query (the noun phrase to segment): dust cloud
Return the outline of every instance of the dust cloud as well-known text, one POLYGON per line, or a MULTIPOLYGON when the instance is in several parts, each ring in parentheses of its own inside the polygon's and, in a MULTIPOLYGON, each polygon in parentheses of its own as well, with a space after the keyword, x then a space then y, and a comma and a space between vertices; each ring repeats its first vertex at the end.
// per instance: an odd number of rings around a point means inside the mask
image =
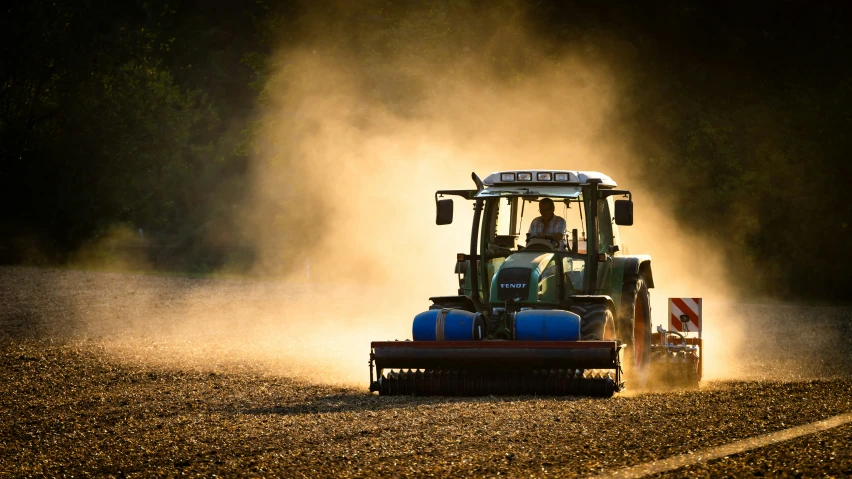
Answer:
POLYGON ((363 17, 368 8, 339 6, 331 11, 307 11, 302 23, 305 39, 285 42, 271 59, 256 123, 252 194, 241 213, 242 233, 254 241, 259 253, 255 279, 205 280, 101 279, 112 296, 104 302, 77 305, 86 312, 82 334, 103 339, 106 350, 134 360, 216 369, 247 367, 329 383, 366 387, 369 341, 410 338, 411 318, 428 307, 428 296, 454 294, 458 286, 453 270, 455 253, 468 250, 472 207, 456 198, 454 224, 441 227, 434 225, 434 190, 472 188, 471 171, 483 176, 500 169, 543 168, 603 171, 634 193, 637 225, 620 229, 631 253, 648 253, 654 257, 653 323, 665 322, 667 296, 703 297, 705 303, 706 378, 729 378, 743 370, 736 360, 744 333, 734 306, 737 292, 730 290, 719 249, 680 227, 654 192, 642 190, 629 134, 619 123, 618 107, 623 98, 618 79, 624 72, 613 39, 603 51, 593 38, 559 50, 544 45, 525 22, 522 9, 509 4, 481 11, 429 5, 391 14, 392 20, 371 29, 363 17))
MULTIPOLYGON (((716 248, 685 233, 632 177, 635 173, 629 133, 620 128, 617 109, 620 102, 618 61, 609 62, 587 43, 547 56, 517 10, 502 13, 512 21, 485 17, 474 36, 453 43, 447 36, 425 40, 415 33, 435 29, 443 23, 417 10, 401 17, 398 22, 415 30, 390 34, 398 49, 378 61, 328 39, 279 52, 264 92, 270 97, 259 137, 268 141, 256 164, 258 177, 250 236, 260 239, 263 268, 291 267, 297 277, 304 272, 281 256, 305 258, 322 282, 364 285, 369 291, 356 300, 329 290, 328 301, 351 305, 347 320, 336 327, 362 341, 351 345, 353 358, 362 358, 369 339, 383 339, 389 335, 359 336, 364 330, 393 332, 401 339, 409 336, 410 318, 427 307, 428 296, 452 294, 458 286, 452 268, 455 252, 468 250, 470 206, 457 198, 453 226, 434 226, 434 190, 472 187, 470 172, 483 176, 500 169, 545 168, 605 171, 635 193, 638 223, 622 233, 634 252, 650 253, 655 259, 654 321, 664 322, 667 296, 704 297, 708 318, 706 336, 710 345, 724 332, 724 340, 708 350, 707 377, 724 377, 729 367, 726 349, 736 347, 740 333, 726 324, 736 317, 724 305, 730 293, 716 248), (495 72, 495 57, 525 59, 520 63, 502 67, 517 72, 510 78, 495 72), (370 307, 382 295, 398 298, 398 309, 370 307), (270 227, 269 219, 282 210, 289 214, 281 228, 270 227), (394 96, 393 88, 410 88, 400 97, 394 96)), ((445 22, 456 27, 471 19, 451 18, 445 22)))

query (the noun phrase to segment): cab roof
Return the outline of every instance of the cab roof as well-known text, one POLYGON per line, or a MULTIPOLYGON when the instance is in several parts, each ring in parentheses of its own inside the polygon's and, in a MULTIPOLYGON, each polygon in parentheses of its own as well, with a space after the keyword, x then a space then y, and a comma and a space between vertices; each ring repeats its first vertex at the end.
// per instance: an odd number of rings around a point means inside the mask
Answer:
POLYGON ((577 185, 589 183, 589 180, 597 179, 601 181, 600 185, 611 188, 617 186, 615 182, 608 176, 603 173, 592 171, 558 170, 507 170, 503 171, 494 172, 487 176, 483 182, 484 186, 511 185, 532 184, 560 186, 565 185, 577 185))

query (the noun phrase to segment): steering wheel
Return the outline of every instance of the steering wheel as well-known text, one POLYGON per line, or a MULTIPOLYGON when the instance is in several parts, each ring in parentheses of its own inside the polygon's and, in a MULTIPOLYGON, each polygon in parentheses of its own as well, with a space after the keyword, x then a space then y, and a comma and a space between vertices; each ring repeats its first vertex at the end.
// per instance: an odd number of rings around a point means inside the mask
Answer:
POLYGON ((556 249, 555 240, 549 239, 533 238, 528 241, 524 249, 524 250, 529 251, 553 251, 556 249))

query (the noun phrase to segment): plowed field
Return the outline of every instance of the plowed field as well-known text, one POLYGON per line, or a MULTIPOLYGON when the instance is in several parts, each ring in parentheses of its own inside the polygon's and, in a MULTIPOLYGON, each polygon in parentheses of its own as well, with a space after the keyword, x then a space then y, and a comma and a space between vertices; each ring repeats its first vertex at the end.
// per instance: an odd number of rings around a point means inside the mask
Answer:
MULTIPOLYGON (((752 340, 738 363, 755 365, 738 379, 709 381, 696 391, 629 392, 610 399, 507 397, 461 398, 378 397, 366 393, 368 340, 346 333, 335 336, 333 325, 346 320, 345 308, 330 304, 352 291, 322 293, 299 285, 230 280, 210 280, 2 267, 0 281, 0 477, 64 477, 241 476, 262 477, 581 476, 609 473, 625 467, 717 446, 852 411, 852 309, 843 307, 745 306, 755 323, 747 329, 752 340), (299 312, 307 301, 324 313, 313 318, 299 312), (358 362, 341 370, 338 361, 353 362, 358 362), (349 352, 352 341, 363 347, 349 352)), ((667 473, 676 476, 830 475, 839 477, 852 475, 849 425, 667 473)))

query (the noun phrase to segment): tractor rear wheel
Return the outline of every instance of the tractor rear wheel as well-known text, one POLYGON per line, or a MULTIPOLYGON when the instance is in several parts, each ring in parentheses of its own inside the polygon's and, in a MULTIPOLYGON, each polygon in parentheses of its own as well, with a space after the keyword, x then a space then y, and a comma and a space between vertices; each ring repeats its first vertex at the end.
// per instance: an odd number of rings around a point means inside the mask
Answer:
POLYGON ((619 338, 627 345, 625 357, 625 363, 641 383, 647 376, 650 364, 651 350, 651 338, 652 332, 651 327, 650 296, 645 278, 639 275, 635 280, 625 282, 623 286, 621 310, 619 315, 618 330, 619 338))

